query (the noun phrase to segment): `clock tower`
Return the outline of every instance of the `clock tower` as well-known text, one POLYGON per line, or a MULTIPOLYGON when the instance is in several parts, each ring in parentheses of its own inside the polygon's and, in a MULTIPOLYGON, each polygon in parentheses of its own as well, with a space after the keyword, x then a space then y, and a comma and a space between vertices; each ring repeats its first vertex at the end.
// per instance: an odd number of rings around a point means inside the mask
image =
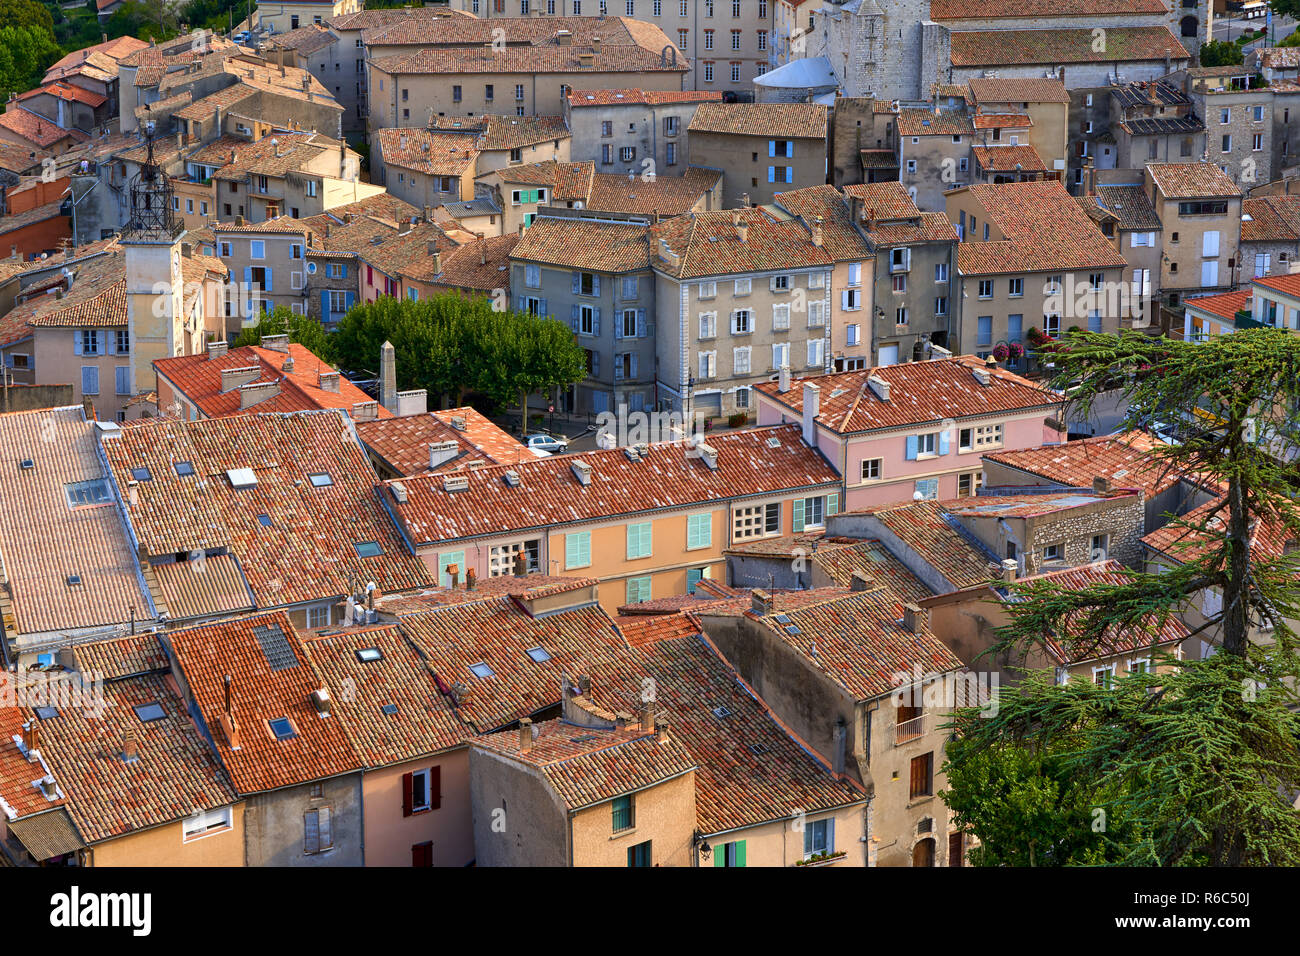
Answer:
POLYGON ((131 392, 136 395, 156 389, 155 360, 188 353, 190 336, 186 328, 185 299, 180 238, 184 230, 182 221, 175 215, 173 190, 168 177, 157 165, 154 158, 154 122, 144 125, 148 147, 147 160, 130 186, 130 215, 120 241, 124 251, 128 325, 131 353, 131 392))

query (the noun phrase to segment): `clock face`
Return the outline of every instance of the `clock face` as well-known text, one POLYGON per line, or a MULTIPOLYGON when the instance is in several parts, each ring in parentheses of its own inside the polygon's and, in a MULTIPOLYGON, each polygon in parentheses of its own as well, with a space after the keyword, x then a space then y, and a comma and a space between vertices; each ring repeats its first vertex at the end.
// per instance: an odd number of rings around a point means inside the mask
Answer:
POLYGON ((174 250, 172 259, 174 271, 179 272, 181 264, 181 255, 179 250, 174 250))

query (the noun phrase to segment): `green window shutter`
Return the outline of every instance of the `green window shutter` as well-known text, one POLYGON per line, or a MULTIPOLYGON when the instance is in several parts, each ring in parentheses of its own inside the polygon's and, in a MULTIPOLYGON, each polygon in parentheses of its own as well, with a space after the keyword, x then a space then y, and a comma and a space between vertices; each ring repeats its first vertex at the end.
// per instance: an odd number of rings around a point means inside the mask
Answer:
POLYGON ((688 548, 702 548, 711 546, 711 514, 688 516, 688 548))
POLYGON ((746 867, 746 840, 741 840, 736 842, 736 867, 746 867))
POLYGON ((590 532, 576 532, 565 535, 565 568, 576 568, 590 565, 590 532))
POLYGON ((793 503, 793 532, 798 533, 803 532, 805 528, 805 499, 796 499, 793 503))
POLYGON ((714 868, 722 868, 726 866, 726 845, 722 844, 714 847, 713 854, 714 868))
POLYGON ((838 493, 827 494, 826 501, 826 515, 828 516, 838 514, 838 493))

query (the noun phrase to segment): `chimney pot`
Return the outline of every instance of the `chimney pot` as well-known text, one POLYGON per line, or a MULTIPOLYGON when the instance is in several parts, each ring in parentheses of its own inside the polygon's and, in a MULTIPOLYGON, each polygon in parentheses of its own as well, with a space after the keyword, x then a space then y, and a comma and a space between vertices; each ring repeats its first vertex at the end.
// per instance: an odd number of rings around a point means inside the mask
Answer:
POLYGON ((1001 561, 1001 571, 1000 576, 1001 580, 1008 582, 1014 582, 1017 577, 1019 565, 1016 559, 1008 558, 1001 561))
POLYGON ((519 737, 518 748, 520 752, 527 752, 533 747, 533 721, 529 718, 521 718, 519 722, 519 737))
POLYGON ((640 713, 640 729, 642 733, 648 734, 654 732, 655 724, 655 701, 646 701, 640 713))
POLYGON ((920 633, 928 624, 928 612, 913 603, 906 603, 903 609, 903 625, 905 629, 914 634, 920 633))
POLYGON ((874 581, 863 572, 859 570, 855 570, 852 574, 851 579, 851 591, 864 591, 873 590, 875 587, 874 581))
POLYGON ((766 615, 771 612, 772 606, 772 599, 771 595, 768 591, 760 589, 754 589, 751 594, 751 610, 756 614, 761 616, 766 615))
POLYGON ((1108 495, 1112 492, 1113 488, 1111 481, 1107 478, 1102 476, 1095 476, 1092 481, 1092 487, 1094 494, 1101 495, 1108 495))

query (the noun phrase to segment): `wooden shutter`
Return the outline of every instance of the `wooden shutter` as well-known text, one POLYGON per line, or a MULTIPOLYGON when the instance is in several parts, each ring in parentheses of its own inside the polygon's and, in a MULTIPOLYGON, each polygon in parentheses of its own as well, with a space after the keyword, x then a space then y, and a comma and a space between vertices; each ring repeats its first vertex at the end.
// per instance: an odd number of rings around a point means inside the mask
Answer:
POLYGON ((413 811, 413 773, 408 772, 402 775, 402 812, 404 817, 408 817, 412 815, 413 811))
POLYGON ((805 528, 805 500, 801 498, 793 500, 793 532, 798 533, 803 532, 805 528))
POLYGON ((428 786, 429 790, 428 797, 431 809, 439 809, 441 805, 440 778, 440 766, 434 766, 430 768, 428 786))
POLYGON ((911 760, 910 767, 910 786, 909 797, 913 798, 923 793, 924 787, 925 770, 923 757, 916 757, 911 760))
POLYGON ((962 867, 964 863, 963 843, 964 841, 962 832, 949 833, 949 858, 948 865, 951 867, 962 867))
POLYGON ((323 807, 318 810, 319 816, 319 832, 321 849, 327 849, 331 848, 333 844, 332 837, 332 820, 330 807, 323 807))
POLYGON ((320 836, 319 813, 315 810, 305 812, 304 819, 304 853, 313 854, 320 852, 320 836))
POLYGON ((905 456, 906 460, 916 460, 918 455, 919 441, 916 435, 906 437, 905 444, 905 456))
POLYGON ((735 843, 736 848, 735 853, 736 860, 735 865, 738 867, 746 867, 746 840, 740 840, 735 843))

